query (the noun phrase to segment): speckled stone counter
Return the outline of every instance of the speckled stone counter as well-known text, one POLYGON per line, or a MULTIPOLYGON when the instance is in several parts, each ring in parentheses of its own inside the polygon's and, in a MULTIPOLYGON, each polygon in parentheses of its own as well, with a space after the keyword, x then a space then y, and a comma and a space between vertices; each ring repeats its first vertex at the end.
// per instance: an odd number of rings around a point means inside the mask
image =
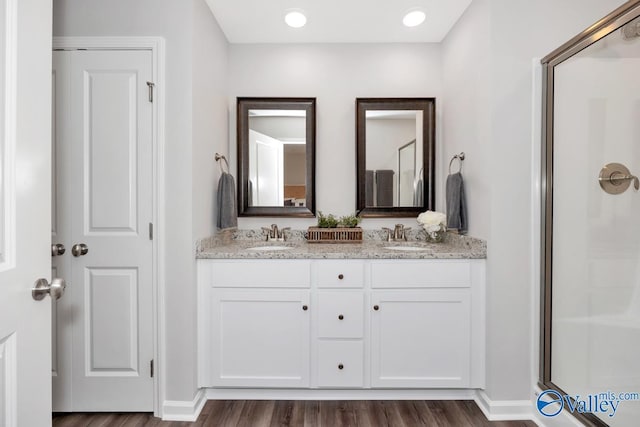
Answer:
POLYGON ((475 238, 447 233, 443 243, 425 243, 424 231, 408 231, 408 241, 396 242, 387 242, 380 230, 364 230, 364 239, 362 243, 337 244, 307 243, 304 230, 293 230, 287 233, 287 241, 266 241, 262 231, 252 230, 224 231, 223 232, 199 242, 196 249, 196 258, 201 259, 481 259, 486 258, 486 242, 475 238))

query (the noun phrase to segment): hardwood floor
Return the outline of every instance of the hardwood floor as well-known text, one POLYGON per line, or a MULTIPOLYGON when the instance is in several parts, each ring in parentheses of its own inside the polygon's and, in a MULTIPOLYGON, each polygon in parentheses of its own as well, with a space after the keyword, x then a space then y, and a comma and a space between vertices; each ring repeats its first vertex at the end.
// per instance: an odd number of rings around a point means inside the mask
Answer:
POLYGON ((150 414, 53 414, 53 427, 166 427, 277 427, 296 426, 337 427, 345 426, 354 427, 417 427, 421 426, 438 427, 536 427, 532 421, 511 421, 489 422, 474 401, 467 401, 208 401, 196 422, 161 421, 150 414))

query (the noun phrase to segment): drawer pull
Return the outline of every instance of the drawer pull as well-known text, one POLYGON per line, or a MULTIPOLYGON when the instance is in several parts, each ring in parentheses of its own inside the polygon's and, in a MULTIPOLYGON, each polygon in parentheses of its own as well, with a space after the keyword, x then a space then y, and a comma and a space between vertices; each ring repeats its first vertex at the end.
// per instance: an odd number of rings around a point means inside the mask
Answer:
POLYGON ((338 366, 339 371, 340 370, 343 370, 344 368, 344 366, 341 362, 338 366))
POLYGON ((343 274, 339 274, 338 277, 339 280, 343 280, 344 279, 344 275, 343 274))
POLYGON ((379 310, 379 306, 378 305, 374 305, 373 308, 376 312, 377 311, 379 310))
POLYGON ((308 310, 308 306, 307 305, 303 305, 302 308, 305 312, 306 311, 308 310))
POLYGON ((344 318, 344 317, 341 313, 338 317, 339 320, 343 320, 344 318))

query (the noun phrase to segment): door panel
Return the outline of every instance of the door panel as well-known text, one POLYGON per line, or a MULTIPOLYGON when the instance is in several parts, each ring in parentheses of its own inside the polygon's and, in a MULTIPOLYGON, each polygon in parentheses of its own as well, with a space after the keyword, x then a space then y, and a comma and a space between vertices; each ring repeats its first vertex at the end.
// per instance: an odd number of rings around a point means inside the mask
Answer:
POLYGON ((140 364, 138 348, 138 288, 137 271, 133 269, 86 269, 85 286, 85 331, 87 339, 85 341, 85 351, 87 362, 86 376, 132 376, 139 375, 138 368, 140 364))
POLYGON ((56 91, 58 198, 59 229, 57 239, 65 244, 67 252, 56 260, 57 265, 68 269, 70 296, 58 318, 59 347, 58 362, 60 369, 58 377, 63 395, 55 398, 54 406, 61 411, 153 411, 153 384, 150 367, 153 352, 152 329, 152 243, 147 231, 152 217, 152 105, 148 100, 147 82, 152 80, 152 60, 150 51, 68 51, 54 53, 56 91), (71 253, 74 244, 87 245, 87 254, 75 256, 71 253))
POLYGON ((51 271, 48 236, 51 229, 51 144, 51 101, 51 0, 19 0, 0 0, 0 425, 4 427, 27 426, 45 426, 51 424, 51 299, 47 297, 40 301, 33 301, 31 290, 37 278, 49 278, 51 271))
POLYGON ((103 233, 107 234, 124 232, 136 233, 137 217, 137 173, 138 165, 136 159, 138 142, 137 97, 137 88, 141 85, 136 72, 132 70, 95 71, 86 69, 83 74, 85 89, 84 96, 86 120, 83 138, 85 158, 84 162, 85 192, 85 217, 87 234, 103 233))

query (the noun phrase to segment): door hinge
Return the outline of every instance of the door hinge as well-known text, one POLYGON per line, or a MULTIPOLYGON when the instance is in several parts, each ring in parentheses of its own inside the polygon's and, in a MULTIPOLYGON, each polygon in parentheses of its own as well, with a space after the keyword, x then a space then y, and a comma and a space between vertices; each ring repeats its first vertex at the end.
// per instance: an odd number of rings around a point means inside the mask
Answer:
POLYGON ((153 230, 153 223, 149 223, 149 240, 153 240, 153 235, 154 237, 153 230))
POLYGON ((154 98, 154 90, 155 84, 152 82, 147 81, 148 89, 149 90, 148 95, 149 102, 153 102, 154 98))
POLYGON ((154 362, 153 358, 150 362, 150 377, 153 378, 154 376, 154 362))

